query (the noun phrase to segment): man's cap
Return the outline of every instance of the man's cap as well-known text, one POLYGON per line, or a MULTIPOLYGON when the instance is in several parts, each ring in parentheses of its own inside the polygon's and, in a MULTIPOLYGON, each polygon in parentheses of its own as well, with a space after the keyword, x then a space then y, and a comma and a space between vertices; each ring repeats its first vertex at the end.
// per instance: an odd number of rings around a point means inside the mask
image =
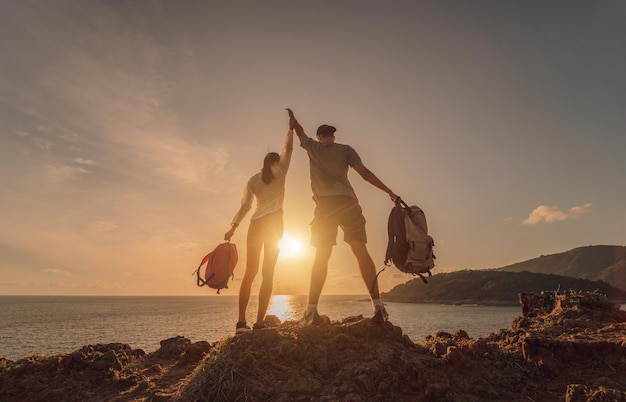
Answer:
POLYGON ((336 128, 334 126, 326 125, 328 124, 324 124, 320 126, 319 126, 317 130, 317 135, 332 135, 336 132, 336 128))

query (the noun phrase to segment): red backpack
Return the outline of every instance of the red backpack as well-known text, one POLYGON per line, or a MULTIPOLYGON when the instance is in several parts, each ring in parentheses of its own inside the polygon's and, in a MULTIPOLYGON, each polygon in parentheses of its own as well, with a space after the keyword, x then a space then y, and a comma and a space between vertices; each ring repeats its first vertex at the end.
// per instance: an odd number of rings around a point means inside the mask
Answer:
POLYGON ((228 282, 230 278, 234 276, 233 272, 238 260, 237 250, 235 244, 228 242, 220 244, 211 252, 203 258, 198 268, 195 272, 197 276, 197 284, 200 288, 205 285, 216 290, 219 295, 221 289, 228 288, 228 282), (206 269, 202 278, 200 271, 206 263, 206 269))

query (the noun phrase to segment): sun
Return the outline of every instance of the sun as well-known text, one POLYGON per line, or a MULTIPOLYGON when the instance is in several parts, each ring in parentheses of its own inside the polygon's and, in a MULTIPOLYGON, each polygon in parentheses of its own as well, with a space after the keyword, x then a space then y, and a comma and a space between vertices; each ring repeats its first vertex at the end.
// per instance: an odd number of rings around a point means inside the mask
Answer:
POLYGON ((279 242, 279 246, 280 250, 279 257, 281 259, 287 259, 296 257, 302 255, 304 248, 302 241, 295 237, 285 232, 282 239, 279 242))

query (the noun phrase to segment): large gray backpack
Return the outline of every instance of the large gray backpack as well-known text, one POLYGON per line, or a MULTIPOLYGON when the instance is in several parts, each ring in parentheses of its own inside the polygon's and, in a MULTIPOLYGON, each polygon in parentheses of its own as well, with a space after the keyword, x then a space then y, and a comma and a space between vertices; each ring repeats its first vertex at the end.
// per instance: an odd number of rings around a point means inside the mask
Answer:
POLYGON ((436 257, 433 251, 434 245, 434 240, 429 234, 425 215, 421 208, 414 205, 410 207, 399 198, 390 214, 388 222, 388 244, 385 259, 385 265, 389 266, 392 262, 400 271, 420 276, 424 283, 428 283, 424 275, 432 276, 431 270, 435 265, 434 261, 436 257))

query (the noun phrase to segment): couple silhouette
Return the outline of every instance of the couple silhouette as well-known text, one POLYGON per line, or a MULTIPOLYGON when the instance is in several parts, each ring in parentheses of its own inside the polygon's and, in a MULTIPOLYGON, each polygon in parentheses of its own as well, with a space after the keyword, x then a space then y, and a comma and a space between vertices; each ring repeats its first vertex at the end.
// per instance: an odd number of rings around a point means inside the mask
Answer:
POLYGON ((300 321, 301 325, 319 325, 322 321, 317 309, 320 296, 327 277, 328 263, 335 245, 339 226, 343 232, 345 241, 350 247, 357 261, 361 275, 370 295, 374 312, 373 320, 381 322, 387 321, 388 315, 380 298, 376 274, 376 268, 367 248, 366 222, 356 194, 348 179, 349 168, 354 169, 364 180, 388 194, 393 203, 400 198, 391 190, 370 170, 366 167, 353 147, 335 142, 336 127, 326 124, 318 127, 315 140, 308 136, 296 118, 292 110, 288 108, 289 127, 281 153, 270 152, 264 157, 262 170, 249 179, 244 189, 241 206, 233 218, 230 230, 224 234, 224 240, 229 241, 256 199, 256 208, 250 220, 246 242, 247 256, 246 267, 239 294, 239 312, 236 333, 251 331, 246 320, 246 311, 250 296, 252 283, 258 272, 261 252, 263 248, 262 279, 258 300, 258 314, 252 329, 265 328, 264 320, 272 293, 274 270, 279 252, 278 243, 283 235, 283 204, 286 178, 293 151, 294 130, 309 159, 311 187, 315 203, 314 216, 311 226, 311 244, 316 250, 312 268, 307 307, 300 321))

